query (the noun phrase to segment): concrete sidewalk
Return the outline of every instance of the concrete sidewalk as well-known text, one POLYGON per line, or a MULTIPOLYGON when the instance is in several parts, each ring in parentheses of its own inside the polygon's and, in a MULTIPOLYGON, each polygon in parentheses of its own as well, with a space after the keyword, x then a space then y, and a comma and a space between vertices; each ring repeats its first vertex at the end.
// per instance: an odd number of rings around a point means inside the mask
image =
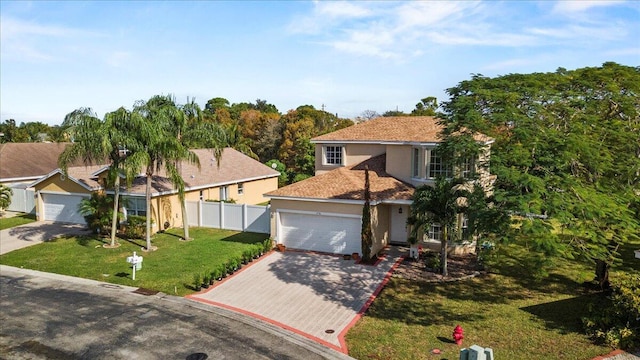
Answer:
POLYGON ((4 254, 18 249, 30 246, 60 237, 83 235, 89 234, 89 231, 85 225, 61 223, 56 223, 48 221, 38 221, 35 222, 3 230, 0 230, 0 254, 4 254))
POLYGON ((339 351, 347 352, 344 337, 349 328, 355 324, 379 292, 400 259, 400 255, 394 248, 377 266, 360 265, 351 260, 345 260, 336 256, 297 252, 274 252, 218 285, 203 292, 188 297, 194 300, 233 310, 272 323, 300 334, 339 351))

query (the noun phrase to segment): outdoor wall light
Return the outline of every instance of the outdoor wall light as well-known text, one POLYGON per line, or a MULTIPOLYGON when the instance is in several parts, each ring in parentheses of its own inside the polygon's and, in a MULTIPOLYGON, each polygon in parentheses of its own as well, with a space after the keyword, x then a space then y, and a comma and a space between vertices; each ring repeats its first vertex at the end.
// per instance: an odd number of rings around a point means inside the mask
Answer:
POLYGON ((402 207, 400 207, 398 213, 401 214, 403 213, 403 211, 402 207))

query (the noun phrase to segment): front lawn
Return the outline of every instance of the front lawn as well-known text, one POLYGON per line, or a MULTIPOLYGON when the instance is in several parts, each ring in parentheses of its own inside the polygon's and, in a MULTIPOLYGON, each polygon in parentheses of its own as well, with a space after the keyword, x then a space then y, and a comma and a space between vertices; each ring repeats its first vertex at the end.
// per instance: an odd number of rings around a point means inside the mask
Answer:
POLYGON ((20 215, 9 217, 4 217, 0 218, 0 230, 2 230, 30 223, 36 221, 35 215, 29 214, 20 215))
MULTIPOLYGON (((497 359, 588 359, 610 352, 609 348, 595 345, 584 334, 580 318, 586 314, 589 303, 599 295, 582 287, 582 282, 593 279, 593 269, 569 261, 560 261, 556 270, 543 280, 536 280, 530 277, 531 269, 527 268, 526 253, 514 247, 497 258, 493 274, 468 280, 449 283, 429 283, 405 280, 394 276, 361 320, 348 333, 346 338, 350 356, 360 359, 457 359, 460 348, 452 342, 452 333, 455 326, 460 323, 465 332, 463 347, 468 347, 474 344, 492 348, 497 359), (430 354, 434 347, 443 351, 440 355, 430 354)), ((638 263, 625 256, 623 263, 618 265, 616 271, 638 271, 638 263)), ((640 244, 633 245, 640 248, 640 244)))
POLYGON ((158 247, 157 251, 150 253, 141 252, 141 247, 145 246, 144 240, 129 241, 120 239, 121 247, 114 249, 106 249, 101 246, 109 240, 96 237, 81 237, 63 238, 14 251, 0 256, 0 264, 43 271, 156 290, 169 294, 182 296, 194 292, 191 288, 195 273, 204 274, 210 272, 231 257, 239 256, 254 243, 260 242, 267 238, 267 234, 250 233, 204 228, 191 228, 190 235, 195 239, 187 242, 181 241, 177 235, 181 233, 179 229, 173 229, 166 233, 154 235, 153 244, 158 247), (132 281, 132 268, 126 261, 127 257, 132 255, 133 251, 144 257, 141 270, 136 272, 136 280, 132 281))

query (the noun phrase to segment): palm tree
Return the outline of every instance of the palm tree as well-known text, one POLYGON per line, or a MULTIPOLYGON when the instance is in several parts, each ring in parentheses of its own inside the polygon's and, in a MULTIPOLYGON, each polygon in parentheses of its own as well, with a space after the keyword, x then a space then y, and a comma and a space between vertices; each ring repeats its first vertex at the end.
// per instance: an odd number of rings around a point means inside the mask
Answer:
POLYGON ((452 236, 456 231, 456 227, 458 214, 464 211, 465 205, 459 200, 463 193, 459 186, 461 182, 460 180, 453 181, 442 178, 438 178, 433 186, 428 185, 424 185, 416 189, 411 207, 411 214, 406 222, 411 226, 410 242, 417 239, 435 224, 439 224, 442 230, 441 243, 441 257, 442 275, 448 276, 447 263, 448 242, 453 238, 452 236))
POLYGON ((141 154, 145 154, 141 158, 144 164, 146 180, 146 197, 147 215, 146 230, 147 252, 157 249, 151 245, 151 187, 154 174, 163 168, 178 191, 178 195, 183 209, 183 227, 185 231, 185 239, 189 239, 188 228, 188 222, 186 218, 185 195, 185 183, 179 171, 179 162, 185 161, 199 165, 199 160, 196 154, 189 150, 184 144, 182 135, 187 126, 187 118, 181 108, 177 106, 172 96, 156 95, 146 102, 138 102, 134 108, 134 112, 144 120, 141 129, 137 132, 141 146, 141 154))
POLYGON ((119 199, 120 179, 124 171, 124 177, 129 181, 137 170, 132 162, 136 157, 129 158, 125 155, 129 150, 137 147, 132 131, 137 127, 132 123, 130 112, 122 108, 105 115, 105 120, 101 121, 90 108, 80 108, 66 115, 64 123, 68 128, 74 141, 72 145, 66 148, 59 157, 58 164, 64 174, 67 175, 68 165, 80 159, 85 165, 99 164, 107 161, 109 164, 108 185, 113 184, 114 188, 113 214, 111 228, 111 247, 116 247, 115 237, 118 223, 117 218, 119 206, 119 199))

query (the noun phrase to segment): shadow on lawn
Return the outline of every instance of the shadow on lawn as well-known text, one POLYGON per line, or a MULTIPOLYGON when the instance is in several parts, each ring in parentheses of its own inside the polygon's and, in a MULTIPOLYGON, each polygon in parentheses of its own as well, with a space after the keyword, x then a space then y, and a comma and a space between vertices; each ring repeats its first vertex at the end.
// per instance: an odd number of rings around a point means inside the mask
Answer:
POLYGON ((269 234, 258 233, 246 232, 243 232, 222 238, 221 241, 235 242, 239 243, 250 244, 254 244, 263 241, 269 237, 269 234))
POLYGON ((582 332, 582 324, 579 314, 587 314, 589 305, 602 298, 602 293, 594 293, 561 300, 544 303, 520 308, 520 309, 533 315, 544 321, 547 329, 554 329, 559 330, 563 335, 571 332, 582 332))

